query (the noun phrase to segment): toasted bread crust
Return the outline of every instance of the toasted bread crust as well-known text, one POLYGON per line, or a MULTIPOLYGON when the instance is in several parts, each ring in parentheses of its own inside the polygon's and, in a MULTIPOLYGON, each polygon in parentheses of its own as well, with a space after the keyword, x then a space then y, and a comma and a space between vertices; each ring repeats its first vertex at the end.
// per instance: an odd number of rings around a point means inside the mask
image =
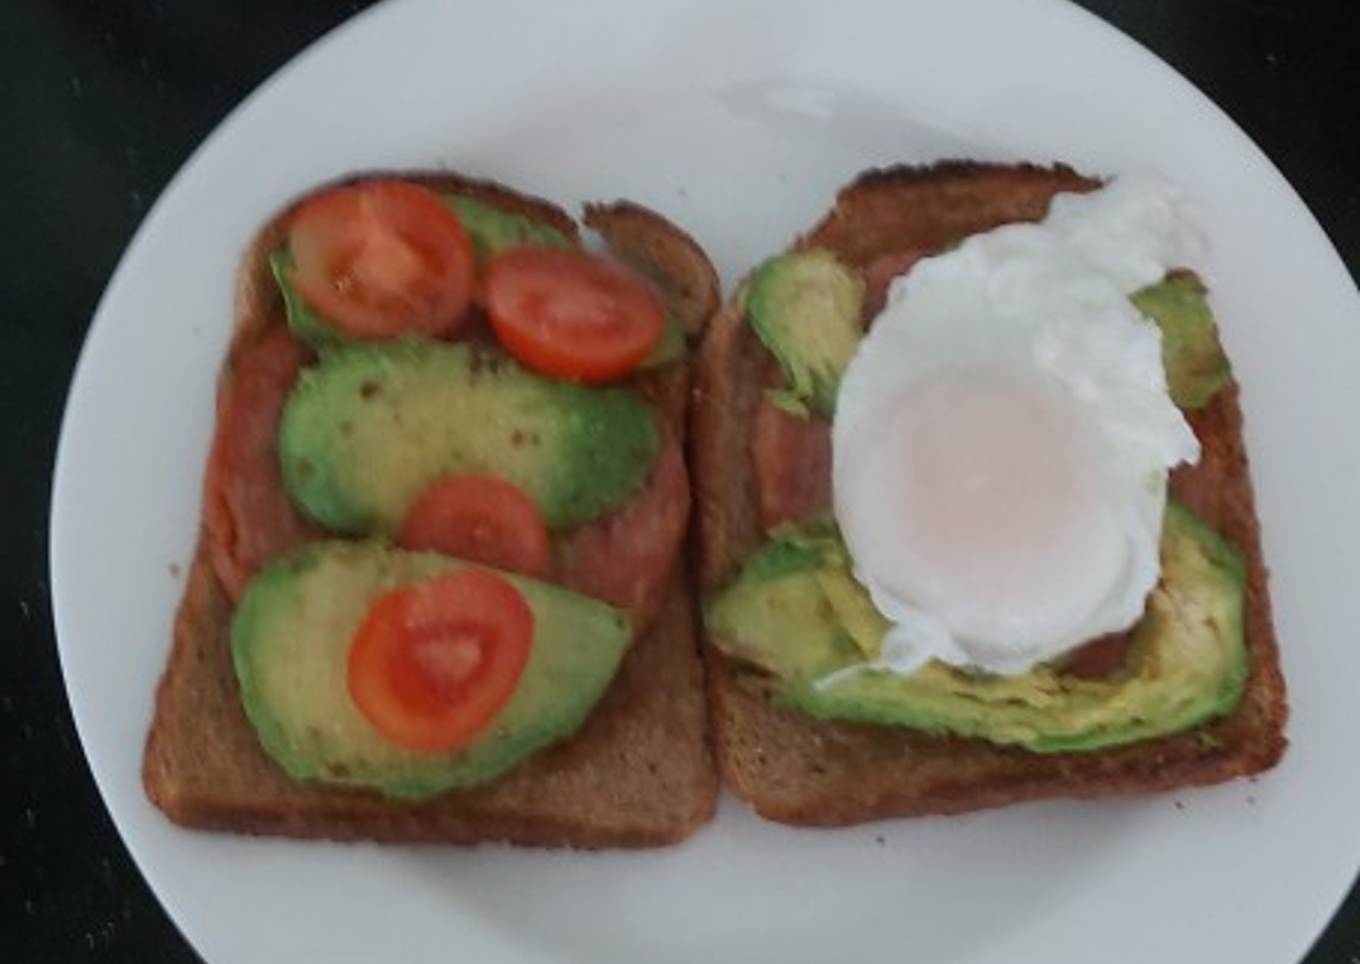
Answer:
MULTIPOLYGON (((241 708, 229 644, 230 603, 209 562, 211 533, 200 527, 199 544, 175 622, 171 655, 159 685, 143 763, 143 783, 149 798, 177 823, 198 828, 312 838, 469 843, 501 841, 530 846, 592 848, 661 845, 684 839, 713 815, 718 784, 707 736, 703 679, 683 565, 674 565, 659 616, 626 657, 612 685, 578 734, 534 756, 492 784, 415 804, 392 801, 378 794, 292 781, 266 756, 241 708)), ((223 377, 228 375, 234 350, 270 327, 286 324, 282 300, 268 270, 268 256, 283 240, 286 222, 298 199, 259 231, 243 258, 237 285, 236 328, 223 377)), ((493 183, 446 173, 400 173, 351 176, 336 184, 393 175, 442 191, 466 193, 495 206, 548 223, 574 239, 580 235, 574 221, 558 206, 493 183)), ((623 238, 607 238, 623 258, 636 257, 638 247, 675 254, 652 257, 653 269, 664 278, 690 278, 703 254, 689 237, 658 215, 633 207, 639 226, 623 238)), ((683 434, 689 381, 688 364, 673 364, 638 375, 632 384, 672 428, 683 434)), ((716 289, 690 306, 696 315, 717 309, 716 289)))
MULTIPOLYGON (((772 705, 747 670, 710 647, 707 652, 709 702, 720 769, 727 786, 767 818, 804 825, 841 825, 896 816, 957 813, 1047 797, 1093 797, 1145 793, 1216 782, 1268 769, 1283 754, 1286 707, 1235 385, 1190 417, 1205 450, 1199 465, 1175 473, 1172 491, 1241 548, 1247 560, 1246 637, 1251 666, 1244 698, 1233 714, 1191 732, 1098 752, 1038 754, 979 741, 929 735, 908 729, 822 722, 772 705)), ((1008 221, 1040 219, 1057 192, 1090 190, 1098 184, 1067 169, 951 162, 927 168, 901 167, 868 172, 841 191, 831 212, 794 246, 827 248, 861 270, 879 256, 914 247, 936 249, 1008 221)), ((760 394, 764 350, 731 302, 714 317, 701 350, 692 423, 699 532, 697 571, 703 592, 718 588, 762 541, 747 432, 760 394)))
POLYGON ((1042 216, 1053 193, 1064 191, 1084 191, 1096 188, 1100 182, 1077 174, 1064 164, 1042 167, 1031 164, 1000 165, 953 159, 925 167, 902 165, 866 171, 840 191, 829 214, 797 242, 797 248, 826 247, 848 264, 862 269, 877 257, 912 248, 936 250, 975 233, 1007 222, 1036 220, 1042 216))

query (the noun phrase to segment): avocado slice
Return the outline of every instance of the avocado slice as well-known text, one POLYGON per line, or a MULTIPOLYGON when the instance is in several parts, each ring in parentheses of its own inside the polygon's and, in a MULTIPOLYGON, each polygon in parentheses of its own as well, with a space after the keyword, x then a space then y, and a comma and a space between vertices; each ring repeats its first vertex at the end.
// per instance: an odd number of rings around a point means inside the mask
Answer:
POLYGON ((826 568, 823 545, 790 537, 774 540, 749 560, 738 579, 725 591, 706 602, 704 616, 712 636, 725 651, 780 678, 816 677, 839 669, 863 658, 851 638, 841 627, 832 606, 819 587, 819 576, 826 568))
POLYGON ((874 624, 844 622, 845 605, 833 603, 817 580, 818 567, 844 566, 843 555, 822 552, 792 586, 788 575, 760 578, 761 558, 787 552, 778 542, 763 550, 706 610, 709 634, 727 654, 756 664, 777 676, 776 701, 818 718, 905 726, 936 733, 951 733, 1043 752, 1093 750, 1180 731, 1230 711, 1241 698, 1248 666, 1243 634, 1245 567, 1239 552, 1182 506, 1170 501, 1165 514, 1161 546, 1162 581, 1149 597, 1147 612, 1137 627, 1129 664, 1116 678, 1081 680, 1044 665, 1010 677, 974 673, 933 662, 906 677, 866 665, 861 651, 874 645, 874 624), (858 648, 846 641, 861 638, 858 648))
POLYGON ((781 255, 766 262, 753 273, 745 294, 745 311, 755 333, 781 364, 788 386, 774 398, 781 406, 797 412, 800 406, 826 417, 833 415, 840 379, 863 334, 864 283, 856 273, 843 265, 827 250, 811 250, 781 255))
POLYGON ((1169 272, 1162 281, 1136 292, 1130 297, 1136 308, 1159 326, 1162 334, 1162 354, 1171 398, 1181 409, 1191 410, 1204 407, 1215 393, 1232 381, 1231 367, 1219 341, 1217 325, 1207 299, 1207 289, 1196 274, 1186 269, 1169 272))
POLYGON ((570 528, 592 520, 640 491, 659 447, 659 434, 651 411, 624 388, 596 389, 547 379, 524 370, 499 351, 482 346, 409 338, 375 343, 354 343, 325 352, 316 366, 302 371, 280 417, 279 444, 284 482, 296 504, 309 517, 334 533, 391 535, 397 531, 409 505, 438 476, 458 472, 485 472, 500 476, 520 487, 537 503, 550 529, 570 528))
POLYGON ((531 244, 572 250, 577 247, 575 242, 550 225, 519 214, 509 212, 466 195, 446 194, 441 197, 458 217, 471 241, 478 264, 508 248, 531 244))
POLYGON ((892 625, 878 610, 863 587, 851 575, 848 566, 833 565, 820 568, 817 573, 818 587, 834 612, 837 621, 866 659, 875 660, 881 655, 883 641, 892 625))
POLYGON ((417 798, 494 779, 534 752, 578 729, 616 672, 631 637, 628 621, 619 610, 584 596, 514 574, 498 573, 522 593, 534 615, 535 631, 529 660, 512 696, 473 745, 441 756, 413 753, 390 743, 370 724, 349 698, 346 672, 349 643, 375 597, 391 589, 472 566, 439 554, 405 552, 374 541, 312 543, 270 564, 251 583, 236 610, 231 627, 232 654, 244 708, 268 754, 293 778, 375 789, 392 797, 417 798))

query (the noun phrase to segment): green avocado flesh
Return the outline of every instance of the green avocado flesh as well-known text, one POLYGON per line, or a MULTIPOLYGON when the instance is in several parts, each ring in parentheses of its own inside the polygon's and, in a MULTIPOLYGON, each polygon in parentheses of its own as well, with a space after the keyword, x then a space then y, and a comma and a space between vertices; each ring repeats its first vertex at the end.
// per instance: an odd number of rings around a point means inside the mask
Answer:
POLYGON ((472 242, 475 255, 479 263, 504 250, 514 247, 531 244, 566 249, 572 249, 578 246, 554 227, 519 214, 511 213, 465 195, 450 194, 442 196, 444 201, 456 214, 472 242))
POLYGON ((704 615, 711 639, 728 654, 763 669, 780 680, 815 679, 841 669, 863 659, 819 585, 818 574, 827 567, 819 541, 787 537, 774 541, 750 559, 736 581, 706 604, 704 615))
POLYGON ((511 698, 473 745, 450 754, 432 755, 409 752, 386 741, 353 704, 348 694, 347 665, 350 641, 375 597, 394 588, 470 567, 469 563, 435 554, 403 552, 376 542, 329 541, 311 544, 270 564, 252 581, 237 608, 231 626, 232 653, 244 708, 268 754, 293 778, 372 788, 392 797, 416 798, 492 780, 537 750, 576 731, 613 678, 630 640, 629 623, 619 610, 575 593, 513 574, 499 573, 523 595, 533 614, 535 627, 530 658, 511 698))
POLYGON ((1201 408, 1222 388, 1232 380, 1231 367, 1219 341, 1217 326, 1207 299, 1207 289, 1194 273, 1187 271, 1173 271, 1160 283, 1143 288, 1131 296, 1134 305, 1161 328, 1163 361, 1172 400, 1183 409, 1191 410, 1201 408))
POLYGON ((491 473, 513 482, 535 501, 550 529, 565 529, 590 521, 639 492, 659 448, 659 434, 651 410, 625 389, 592 389, 531 374, 494 349, 466 344, 403 339, 338 347, 324 353, 317 365, 302 372, 280 416, 279 443, 283 480, 293 500, 305 514, 331 532, 394 535, 412 502, 439 476, 454 473, 491 473))
POLYGON ((862 336, 863 280, 826 251, 815 250, 781 255, 765 263, 752 274, 745 296, 745 312, 756 334, 781 364, 788 386, 774 399, 783 407, 796 410, 801 406, 823 416, 833 415, 840 379, 862 336))
POLYGON ((1093 750, 1181 731, 1232 710, 1241 698, 1248 668, 1243 632, 1245 571, 1240 552, 1180 505, 1168 502, 1161 541, 1162 580, 1150 596, 1125 668, 1109 679, 1081 679, 1043 665, 1016 676, 981 675, 932 662, 906 677, 871 667, 852 669, 874 655, 886 626, 850 574, 844 551, 835 537, 801 537, 785 533, 752 558, 730 587, 706 604, 705 618, 711 639, 728 655, 762 668, 775 678, 775 701, 818 718, 910 727, 934 733, 950 733, 1042 752, 1093 750), (863 598, 853 605, 838 597, 856 590, 863 598), (828 572, 836 589, 828 595, 824 587, 828 572))

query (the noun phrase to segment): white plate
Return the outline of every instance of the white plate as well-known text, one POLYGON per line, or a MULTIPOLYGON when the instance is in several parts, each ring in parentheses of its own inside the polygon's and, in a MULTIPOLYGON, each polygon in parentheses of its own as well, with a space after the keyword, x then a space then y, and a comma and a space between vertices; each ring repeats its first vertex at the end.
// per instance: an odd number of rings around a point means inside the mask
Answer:
POLYGON ((630 962, 891 960, 971 962, 1218 962, 1296 960, 1323 925, 1360 864, 1360 776, 1350 759, 1360 720, 1351 708, 1360 650, 1354 643, 1354 547, 1358 545, 1360 299, 1324 234, 1276 170, 1225 116, 1159 60, 1076 8, 1050 0, 746 3, 703 8, 685 0, 543 5, 511 0, 482 5, 400 0, 360 17, 283 70, 225 122, 166 190, 115 274, 89 335, 69 401, 54 488, 52 579, 63 664, 78 727, 107 806, 146 876, 184 932, 213 964, 316 961, 630 962), (1293 714, 1286 763, 1261 781, 1129 802, 1033 805, 963 818, 896 822, 835 832, 798 832, 756 820, 730 800, 692 843, 662 852, 596 855, 297 844, 175 830, 144 800, 138 778, 143 739, 178 597, 195 530, 215 375, 227 340, 234 264, 251 231, 281 202, 314 182, 359 168, 444 165, 493 177, 568 202, 625 195, 671 214, 707 244, 729 282, 825 209, 837 184, 869 165, 957 156, 1067 160, 1092 173, 1151 168, 1172 175, 1201 201, 1214 248, 1208 267, 1227 344, 1241 380, 1293 714))

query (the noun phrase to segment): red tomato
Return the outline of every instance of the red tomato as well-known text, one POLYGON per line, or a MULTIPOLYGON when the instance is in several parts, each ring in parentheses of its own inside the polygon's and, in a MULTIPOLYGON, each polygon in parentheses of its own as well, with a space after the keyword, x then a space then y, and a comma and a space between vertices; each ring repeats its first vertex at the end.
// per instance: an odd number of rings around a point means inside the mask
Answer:
POLYGON ((458 218, 432 191, 404 181, 370 181, 329 190, 303 203, 289 223, 288 246, 295 263, 288 278, 309 306, 327 321, 355 338, 386 338, 409 332, 437 336, 449 336, 464 318, 474 283, 474 258, 471 244, 458 218))
POLYGON ((374 602, 352 640, 348 657, 348 689, 355 704, 374 727, 393 743, 410 750, 430 754, 446 753, 472 744, 512 694, 528 660, 534 632, 534 617, 522 595, 504 578, 482 570, 469 569, 387 592, 374 602))
POLYGON ((536 504, 518 487, 499 477, 487 475, 451 475, 440 478, 430 485, 408 510, 397 541, 402 548, 435 551, 497 568, 533 575, 545 574, 549 564, 549 538, 543 518, 536 504))
POLYGON ((485 271, 485 304, 496 335, 509 352, 528 367, 550 376, 596 383, 621 377, 637 367, 661 338, 665 322, 664 308, 652 289, 621 266, 587 254, 533 246, 508 249, 490 260, 485 271))

